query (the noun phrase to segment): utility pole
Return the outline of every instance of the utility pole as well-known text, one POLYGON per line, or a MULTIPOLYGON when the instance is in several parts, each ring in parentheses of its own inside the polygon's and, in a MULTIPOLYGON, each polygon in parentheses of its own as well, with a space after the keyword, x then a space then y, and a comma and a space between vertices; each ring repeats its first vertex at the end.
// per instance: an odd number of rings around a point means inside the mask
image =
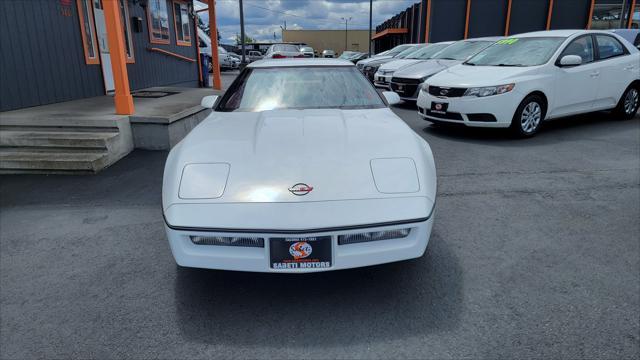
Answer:
MULTIPOLYGON (((284 28, 281 24, 280 26, 281 30, 281 41, 284 42, 283 35, 284 30, 286 30, 286 20, 284 20, 284 28)), ((275 39, 275 36, 274 37, 275 39)))
POLYGON ((372 43, 371 37, 372 39, 372 6, 373 0, 370 0, 370 4, 369 23, 369 36, 368 45, 369 43, 368 50, 369 48, 368 54, 370 58, 371 56, 372 51, 371 47, 372 43))
POLYGON ((241 64, 245 65, 245 30, 244 25, 243 4, 243 0, 239 0, 239 12, 240 16, 241 36, 241 49, 242 53, 241 64))
POLYGON ((349 19, 342 17, 344 18, 340 18, 345 21, 345 47, 344 51, 347 51, 348 47, 348 21, 351 21, 352 19, 352 17, 347 18, 349 19))

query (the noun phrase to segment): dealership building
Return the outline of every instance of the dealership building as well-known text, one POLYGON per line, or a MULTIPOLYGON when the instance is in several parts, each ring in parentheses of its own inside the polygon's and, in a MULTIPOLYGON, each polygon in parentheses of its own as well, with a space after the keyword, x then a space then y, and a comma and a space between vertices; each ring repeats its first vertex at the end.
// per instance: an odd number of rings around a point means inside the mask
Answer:
POLYGON ((438 42, 488 36, 504 36, 533 31, 559 29, 590 29, 637 28, 640 24, 640 1, 632 0, 422 0, 384 22, 376 27, 376 32, 372 38, 374 48, 376 52, 383 51, 400 44, 407 43, 438 42))

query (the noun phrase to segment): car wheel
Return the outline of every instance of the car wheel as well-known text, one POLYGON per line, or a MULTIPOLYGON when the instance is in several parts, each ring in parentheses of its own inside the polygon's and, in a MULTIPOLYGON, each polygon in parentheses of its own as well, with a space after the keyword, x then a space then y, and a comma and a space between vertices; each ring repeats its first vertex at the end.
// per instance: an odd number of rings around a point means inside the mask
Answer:
POLYGON ((638 111, 640 107, 640 86, 636 85, 628 88, 622 96, 614 112, 617 117, 624 120, 628 120, 633 118, 638 111))
POLYGON ((515 136, 522 137, 530 137, 535 135, 538 131, 544 118, 546 110, 544 100, 538 95, 530 95, 522 101, 516 110, 510 127, 515 136))

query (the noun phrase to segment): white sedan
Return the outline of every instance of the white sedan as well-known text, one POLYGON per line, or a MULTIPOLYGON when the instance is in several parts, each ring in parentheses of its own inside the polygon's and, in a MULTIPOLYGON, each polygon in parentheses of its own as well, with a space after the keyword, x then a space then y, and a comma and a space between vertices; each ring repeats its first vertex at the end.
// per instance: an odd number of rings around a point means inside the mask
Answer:
POLYGON ((261 272, 309 272, 343 269, 386 263, 420 257, 425 252, 432 228, 436 191, 436 173, 433 156, 429 146, 387 107, 400 101, 396 93, 386 92, 380 95, 351 62, 342 60, 313 59, 285 60, 254 61, 245 69, 221 98, 205 97, 202 104, 215 110, 170 152, 165 167, 162 198, 167 237, 177 265, 189 267, 261 272))
POLYGON ((629 119, 635 115, 640 105, 640 52, 630 44, 611 32, 578 30, 553 30, 516 35, 499 41, 465 62, 434 75, 422 86, 417 103, 420 116, 429 121, 455 123, 478 127, 510 127, 517 135, 525 137, 534 135, 539 129, 543 121, 565 116, 602 110, 613 110, 618 117, 629 119))

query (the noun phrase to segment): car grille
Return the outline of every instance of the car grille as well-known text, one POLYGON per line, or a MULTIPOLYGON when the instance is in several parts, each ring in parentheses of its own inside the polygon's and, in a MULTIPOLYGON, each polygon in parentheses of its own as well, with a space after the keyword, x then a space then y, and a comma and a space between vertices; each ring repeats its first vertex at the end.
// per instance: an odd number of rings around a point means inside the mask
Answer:
POLYGON ((391 90, 397 93, 398 93, 399 96, 404 97, 414 97, 415 94, 418 89, 419 84, 400 84, 404 86, 403 87, 401 91, 399 88, 399 84, 397 83, 392 82, 390 85, 391 90))
POLYGON ((307 53, 305 53, 304 55, 303 53, 304 57, 308 58, 312 58, 313 56, 313 54, 307 53))
POLYGON ((453 88, 433 86, 429 86, 428 90, 429 94, 434 96, 441 97, 462 97, 466 91, 468 89, 464 88, 453 88))
POLYGON ((391 81, 395 83, 410 84, 420 84, 422 80, 418 79, 404 78, 392 77, 392 79, 391 81))

